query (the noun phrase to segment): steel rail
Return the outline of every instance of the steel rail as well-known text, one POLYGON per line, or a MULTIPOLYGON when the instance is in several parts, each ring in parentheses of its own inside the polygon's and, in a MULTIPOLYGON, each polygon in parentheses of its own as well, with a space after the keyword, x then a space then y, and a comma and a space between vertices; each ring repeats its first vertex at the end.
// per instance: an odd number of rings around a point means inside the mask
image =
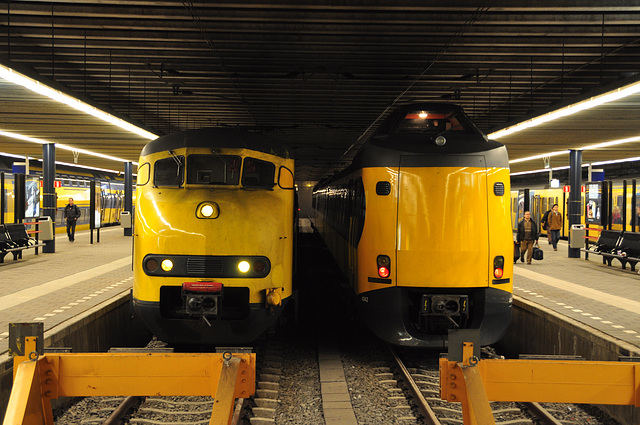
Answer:
POLYGON ((420 389, 400 358, 397 355, 391 346, 387 346, 399 370, 400 370, 403 381, 406 386, 411 393, 413 397, 419 412, 425 419, 428 425, 441 425, 441 422, 437 418, 435 414, 422 394, 420 389))
POLYGON ((536 402, 525 402, 527 403, 522 403, 527 409, 532 414, 541 421, 542 424, 547 425, 564 425, 559 420, 552 416, 550 412, 546 409, 536 402))

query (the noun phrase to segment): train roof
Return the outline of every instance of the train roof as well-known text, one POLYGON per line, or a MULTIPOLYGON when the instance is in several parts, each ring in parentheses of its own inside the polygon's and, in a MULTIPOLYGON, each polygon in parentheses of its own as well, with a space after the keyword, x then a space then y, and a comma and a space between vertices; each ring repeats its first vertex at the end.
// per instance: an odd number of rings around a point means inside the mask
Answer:
POLYGON ((154 153, 189 147, 222 148, 244 148, 282 157, 283 158, 290 158, 289 154, 287 150, 276 142, 263 134, 251 132, 242 129, 214 127, 183 131, 160 137, 148 143, 141 152, 141 156, 145 156, 154 153))

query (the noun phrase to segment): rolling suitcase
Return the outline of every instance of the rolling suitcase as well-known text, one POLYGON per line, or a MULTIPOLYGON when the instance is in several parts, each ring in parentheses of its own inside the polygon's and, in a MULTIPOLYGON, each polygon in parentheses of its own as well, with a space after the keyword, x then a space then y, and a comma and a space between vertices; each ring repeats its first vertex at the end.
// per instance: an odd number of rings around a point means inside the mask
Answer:
POLYGON ((514 263, 516 263, 520 257, 520 247, 518 243, 514 241, 514 263))

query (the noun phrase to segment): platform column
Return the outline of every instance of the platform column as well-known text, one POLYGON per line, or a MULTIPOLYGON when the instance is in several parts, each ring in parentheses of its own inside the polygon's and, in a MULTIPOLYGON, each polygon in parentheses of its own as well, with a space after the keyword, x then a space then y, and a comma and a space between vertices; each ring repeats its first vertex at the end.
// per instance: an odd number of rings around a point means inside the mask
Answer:
MULTIPOLYGON (((124 181, 125 179, 124 188, 124 211, 128 211, 132 216, 132 186, 133 182, 132 175, 132 162, 125 162, 125 170, 124 181)), ((132 236, 132 228, 130 227, 128 228, 124 228, 124 236, 132 236)))
MULTIPOLYGON (((55 190, 55 176, 56 172, 55 159, 55 144, 53 143, 43 145, 43 178, 42 215, 50 217, 55 227, 55 223, 57 206, 57 198, 55 190)), ((43 253, 55 253, 55 230, 54 233, 54 239, 50 241, 44 241, 45 245, 43 248, 43 253)))
MULTIPOLYGON (((569 230, 573 224, 581 224, 581 200, 582 154, 582 150, 570 150, 570 168, 569 177, 570 189, 568 205, 568 216, 569 230)), ((568 247, 568 258, 580 258, 580 248, 572 248, 568 247)))

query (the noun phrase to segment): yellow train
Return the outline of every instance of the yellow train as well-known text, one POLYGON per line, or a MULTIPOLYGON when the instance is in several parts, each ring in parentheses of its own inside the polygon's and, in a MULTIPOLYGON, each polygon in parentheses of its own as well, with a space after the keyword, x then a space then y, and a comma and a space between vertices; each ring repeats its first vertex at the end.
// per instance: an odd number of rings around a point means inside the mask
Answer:
POLYGON ((352 287, 361 316, 366 324, 382 339, 395 345, 441 349, 447 347, 448 329, 479 329, 483 346, 501 339, 510 322, 512 301, 513 248, 509 223, 509 206, 510 180, 506 147, 501 144, 487 139, 458 106, 444 103, 419 103, 400 106, 392 113, 358 153, 349 168, 314 187, 313 202, 315 213, 314 226, 326 243, 352 287))
POLYGON ((273 146, 260 135, 233 129, 212 128, 182 132, 162 137, 147 144, 141 152, 137 178, 137 205, 135 215, 133 264, 134 268, 133 305, 136 313, 159 339, 172 344, 235 344, 250 343, 273 325, 292 298, 293 247, 294 237, 294 162, 283 150, 273 146))
MULTIPOLYGON (((82 216, 78 219, 76 231, 89 230, 90 182, 95 180, 100 199, 99 212, 102 227, 120 224, 120 214, 124 209, 124 181, 120 178, 102 173, 98 178, 88 170, 84 172, 76 170, 65 170, 56 174, 56 186, 57 208, 54 222, 56 233, 66 233, 66 226, 64 218, 64 208, 68 202, 69 198, 73 198, 75 204, 79 206, 82 216)), ((32 166, 32 173, 26 177, 26 196, 25 217, 37 217, 41 216, 42 197, 40 169, 32 166)), ((4 222, 10 223, 14 222, 14 174, 8 171, 4 172, 4 192, 0 194, 3 198, 3 216, 4 222)), ((135 187, 133 193, 133 203, 135 206, 135 187)))
MULTIPOLYGON (((607 184, 602 196, 606 199, 603 203, 603 211, 598 211, 593 213, 604 218, 604 222, 599 225, 587 223, 585 219, 586 208, 585 203, 585 190, 581 190, 580 224, 588 224, 588 228, 606 228, 614 230, 639 231, 640 227, 640 187, 636 188, 635 195, 633 190, 632 181, 622 181, 618 180, 596 183, 600 185, 607 184)), ((511 220, 513 232, 517 231, 517 223, 522 220, 525 207, 531 212, 531 216, 539 226, 545 212, 551 209, 554 204, 558 204, 559 211, 563 216, 563 227, 560 232, 560 237, 569 238, 569 218, 567 212, 569 193, 562 188, 523 188, 518 190, 511 190, 511 220)), ((541 233, 546 236, 546 230, 540 228, 541 233)), ((589 183, 584 182, 582 188, 589 183)))

